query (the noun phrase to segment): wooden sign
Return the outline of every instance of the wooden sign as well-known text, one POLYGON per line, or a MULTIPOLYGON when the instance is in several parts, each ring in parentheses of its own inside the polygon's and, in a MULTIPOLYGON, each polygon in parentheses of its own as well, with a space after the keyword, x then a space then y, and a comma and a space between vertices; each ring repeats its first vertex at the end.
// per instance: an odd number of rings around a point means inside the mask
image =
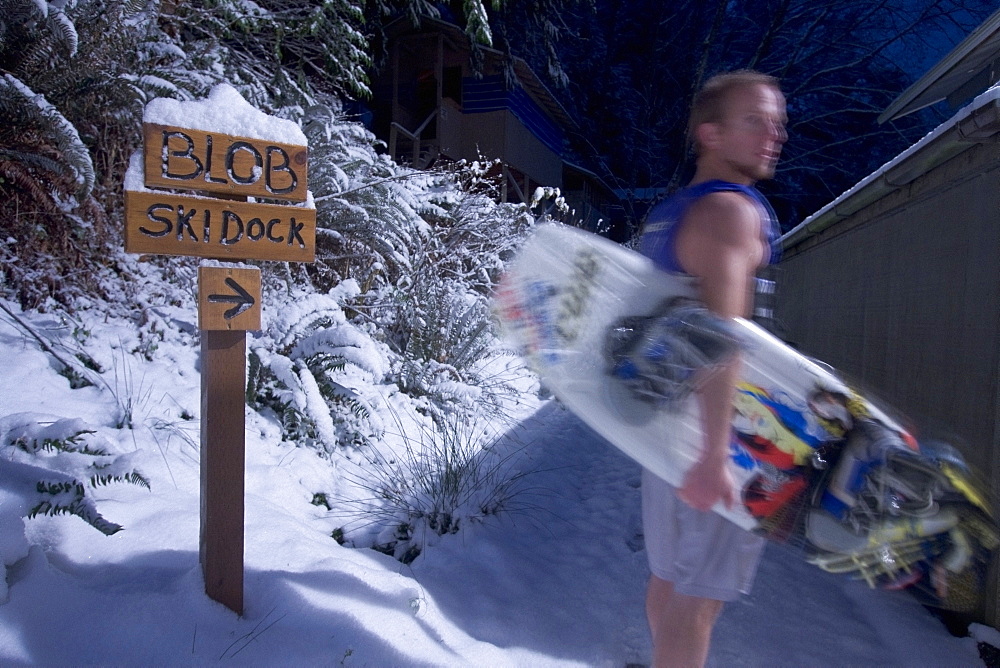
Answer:
POLYGON ((126 252, 200 257, 227 260, 247 259, 302 262, 313 262, 315 258, 316 211, 311 208, 242 202, 210 198, 202 198, 163 192, 125 191, 126 215, 125 246, 126 252))
POLYGON ((261 274, 258 268, 199 267, 199 289, 199 329, 219 331, 226 330, 259 331, 261 327, 261 274))
MULTIPOLYGON (((316 209, 286 204, 269 204, 244 201, 249 197, 290 202, 307 202, 307 147, 157 124, 144 124, 143 183, 148 190, 125 192, 126 215, 125 246, 126 252, 200 257, 227 260, 315 261, 316 209), (199 197, 171 191, 199 191, 220 197, 199 197)), ((246 331, 261 329, 261 277, 259 268, 200 267, 199 271, 199 327, 201 331, 201 510, 200 559, 207 594, 242 616, 244 603, 244 546, 246 331)))
POLYGON ((155 124, 144 124, 144 181, 146 186, 199 191, 234 196, 246 196, 304 202, 308 195, 307 172, 308 147, 155 124))

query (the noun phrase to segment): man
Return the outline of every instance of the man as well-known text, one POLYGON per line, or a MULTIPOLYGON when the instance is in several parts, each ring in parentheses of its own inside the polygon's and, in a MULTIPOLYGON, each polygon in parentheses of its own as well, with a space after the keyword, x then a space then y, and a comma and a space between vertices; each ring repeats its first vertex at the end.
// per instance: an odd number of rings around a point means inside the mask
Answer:
MULTIPOLYGON (((775 78, 747 70, 714 76, 695 96, 687 129, 696 153, 696 172, 689 185, 651 210, 639 248, 664 270, 693 276, 701 301, 712 311, 726 319, 751 315, 756 270, 770 261, 778 227, 769 205, 752 184, 772 177, 785 139, 785 101, 775 78)), ((724 603, 749 591, 764 541, 709 511, 718 502, 730 507, 740 501, 727 465, 731 435, 732 403, 741 363, 737 359, 706 380, 698 395, 704 441, 700 459, 687 473, 680 488, 675 488, 646 471, 643 475, 643 521, 651 572, 646 607, 654 645, 654 666, 702 666, 707 658, 712 630, 724 603)))

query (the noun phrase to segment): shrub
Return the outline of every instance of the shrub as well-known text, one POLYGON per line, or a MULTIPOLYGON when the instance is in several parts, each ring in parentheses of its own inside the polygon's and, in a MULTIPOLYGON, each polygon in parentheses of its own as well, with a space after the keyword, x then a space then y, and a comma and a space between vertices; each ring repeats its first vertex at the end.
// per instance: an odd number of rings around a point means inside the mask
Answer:
POLYGON ((347 300, 358 292, 355 281, 346 281, 338 289, 327 295, 303 294, 271 321, 266 335, 251 347, 248 399, 252 405, 271 408, 282 422, 285 438, 329 454, 339 446, 359 447, 381 432, 381 424, 362 391, 351 387, 366 387, 382 381, 387 365, 384 351, 369 336, 347 320, 337 301, 347 300))

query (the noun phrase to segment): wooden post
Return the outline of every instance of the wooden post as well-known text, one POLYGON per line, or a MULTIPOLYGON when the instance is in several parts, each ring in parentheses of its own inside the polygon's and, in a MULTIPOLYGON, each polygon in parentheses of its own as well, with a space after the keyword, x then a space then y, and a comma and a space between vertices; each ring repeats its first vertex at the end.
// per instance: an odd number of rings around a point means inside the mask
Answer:
POLYGON ((246 331, 228 331, 201 330, 201 518, 200 556, 207 595, 242 616, 244 601, 244 501, 245 479, 245 392, 246 331))

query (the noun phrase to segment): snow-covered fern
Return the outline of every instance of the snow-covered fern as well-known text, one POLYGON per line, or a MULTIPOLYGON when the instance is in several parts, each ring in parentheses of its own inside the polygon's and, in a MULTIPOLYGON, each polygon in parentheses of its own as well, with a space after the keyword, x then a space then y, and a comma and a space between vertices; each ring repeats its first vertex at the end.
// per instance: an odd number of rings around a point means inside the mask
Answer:
POLYGON ((149 489, 149 480, 132 466, 128 455, 114 455, 96 429, 79 418, 61 418, 32 413, 19 413, 0 418, 0 485, 4 493, 19 499, 18 512, 29 518, 41 515, 73 514, 109 536, 121 530, 121 526, 107 520, 100 514, 88 493, 88 489, 113 483, 129 483, 149 489))
POLYGON ((381 433, 382 425, 365 392, 367 387, 381 382, 388 368, 387 351, 353 323, 348 321, 339 303, 356 295, 359 289, 355 281, 349 279, 329 294, 302 294, 291 304, 275 312, 267 328, 267 336, 255 341, 251 348, 250 404, 272 409, 281 420, 287 440, 310 446, 324 453, 331 453, 339 446, 359 446, 381 433))

